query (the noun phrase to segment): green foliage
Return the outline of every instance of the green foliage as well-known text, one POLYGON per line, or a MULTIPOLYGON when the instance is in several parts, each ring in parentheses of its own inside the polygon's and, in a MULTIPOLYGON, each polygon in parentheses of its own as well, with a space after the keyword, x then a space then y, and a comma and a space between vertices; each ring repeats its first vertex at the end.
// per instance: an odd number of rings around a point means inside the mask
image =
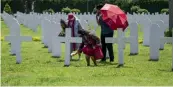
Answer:
MULTIPOLYGON (((167 37, 172 37, 172 33, 173 31, 169 30, 168 30, 164 32, 166 38, 167 37)), ((172 30, 173 30, 173 29, 172 28, 172 30)))
POLYGON ((78 9, 71 9, 71 12, 80 13, 80 10, 78 9))
POLYGON ((131 8, 131 12, 135 12, 135 13, 141 8, 138 6, 132 6, 131 8))
POLYGON ((47 9, 42 12, 46 12, 50 14, 54 14, 55 13, 53 9, 49 8, 51 9, 47 9))
POLYGON ((165 8, 161 10, 161 13, 164 13, 169 14, 169 9, 165 8))
POLYGON ((136 12, 139 13, 141 14, 142 13, 149 13, 147 9, 140 9, 136 12))
POLYGON ((8 3, 6 3, 4 9, 5 12, 9 14, 13 13, 12 12, 11 8, 8 3))
POLYGON ((71 12, 71 9, 68 7, 64 8, 62 8, 61 12, 67 13, 67 14, 71 12))

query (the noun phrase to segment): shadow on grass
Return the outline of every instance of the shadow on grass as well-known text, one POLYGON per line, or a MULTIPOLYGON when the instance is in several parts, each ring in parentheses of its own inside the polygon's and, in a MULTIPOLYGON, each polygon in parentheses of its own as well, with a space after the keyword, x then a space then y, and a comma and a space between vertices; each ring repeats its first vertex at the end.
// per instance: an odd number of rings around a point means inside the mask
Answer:
POLYGON ((57 60, 57 62, 64 62, 64 60, 60 59, 61 60, 57 60))
POLYGON ((117 65, 116 69, 117 68, 133 68, 133 67, 121 65, 117 65))
POLYGON ((52 56, 52 58, 60 58, 62 57, 56 56, 52 56))
POLYGON ((138 54, 139 53, 134 53, 133 55, 132 53, 127 56, 137 56, 138 54))
POLYGON ((169 70, 163 69, 158 69, 159 71, 166 72, 172 72, 173 74, 173 69, 171 70, 170 68, 169 70))
POLYGON ((79 61, 79 59, 72 59, 69 61, 79 61))
POLYGON ((44 46, 41 48, 48 48, 48 46, 44 46))

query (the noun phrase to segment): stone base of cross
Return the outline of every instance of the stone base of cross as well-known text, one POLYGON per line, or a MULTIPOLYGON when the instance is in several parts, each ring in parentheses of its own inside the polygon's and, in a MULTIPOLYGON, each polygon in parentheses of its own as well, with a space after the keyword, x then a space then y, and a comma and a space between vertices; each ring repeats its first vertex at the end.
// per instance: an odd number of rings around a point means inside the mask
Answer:
POLYGON ((70 53, 71 55, 70 51, 71 47, 70 46, 71 43, 82 43, 82 38, 78 37, 71 37, 71 29, 69 28, 66 29, 65 37, 60 37, 58 36, 55 41, 55 43, 59 44, 60 46, 60 43, 65 42, 65 51, 66 49, 65 54, 65 59, 64 66, 69 66, 70 64, 70 60, 71 56, 70 53))
POLYGON ((14 51, 16 55, 16 63, 19 64, 20 64, 22 59, 21 56, 21 42, 24 41, 32 41, 32 37, 28 36, 6 36, 5 39, 6 41, 10 41, 12 48, 13 52, 14 51))

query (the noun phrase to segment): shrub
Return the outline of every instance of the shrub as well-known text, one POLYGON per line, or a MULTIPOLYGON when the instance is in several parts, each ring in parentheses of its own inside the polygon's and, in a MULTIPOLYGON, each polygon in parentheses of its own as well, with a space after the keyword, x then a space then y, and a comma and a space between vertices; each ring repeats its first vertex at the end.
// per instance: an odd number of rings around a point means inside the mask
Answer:
POLYGON ((164 13, 169 14, 169 9, 163 9, 162 8, 161 13, 164 13))
POLYGON ((53 9, 49 8, 51 9, 48 9, 48 13, 55 13, 53 9))
POLYGON ((53 9, 49 8, 51 9, 47 9, 42 12, 46 12, 50 14, 51 12, 51 14, 55 13, 53 9))
POLYGON ((71 9, 71 12, 80 13, 80 10, 78 9, 71 9))
MULTIPOLYGON (((172 31, 168 30, 164 32, 165 37, 172 37, 172 31)), ((173 30, 173 29, 172 28, 172 30, 173 30)))
POLYGON ((62 8, 61 12, 63 12, 67 14, 71 12, 71 9, 67 7, 66 8, 62 8))
POLYGON ((5 12, 9 14, 11 14, 12 13, 11 8, 8 3, 6 3, 4 9, 5 12))
POLYGON ((142 13, 149 13, 147 9, 140 9, 136 12, 139 13, 141 14, 142 13))
POLYGON ((131 8, 131 12, 135 12, 135 13, 141 8, 138 6, 132 6, 131 8))

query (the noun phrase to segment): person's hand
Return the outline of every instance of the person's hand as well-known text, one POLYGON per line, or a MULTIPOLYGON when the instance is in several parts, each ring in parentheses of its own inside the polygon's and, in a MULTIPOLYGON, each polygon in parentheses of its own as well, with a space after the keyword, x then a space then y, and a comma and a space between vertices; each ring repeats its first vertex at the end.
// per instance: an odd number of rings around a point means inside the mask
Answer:
POLYGON ((71 53, 71 56, 75 56, 78 52, 78 51, 71 53))

